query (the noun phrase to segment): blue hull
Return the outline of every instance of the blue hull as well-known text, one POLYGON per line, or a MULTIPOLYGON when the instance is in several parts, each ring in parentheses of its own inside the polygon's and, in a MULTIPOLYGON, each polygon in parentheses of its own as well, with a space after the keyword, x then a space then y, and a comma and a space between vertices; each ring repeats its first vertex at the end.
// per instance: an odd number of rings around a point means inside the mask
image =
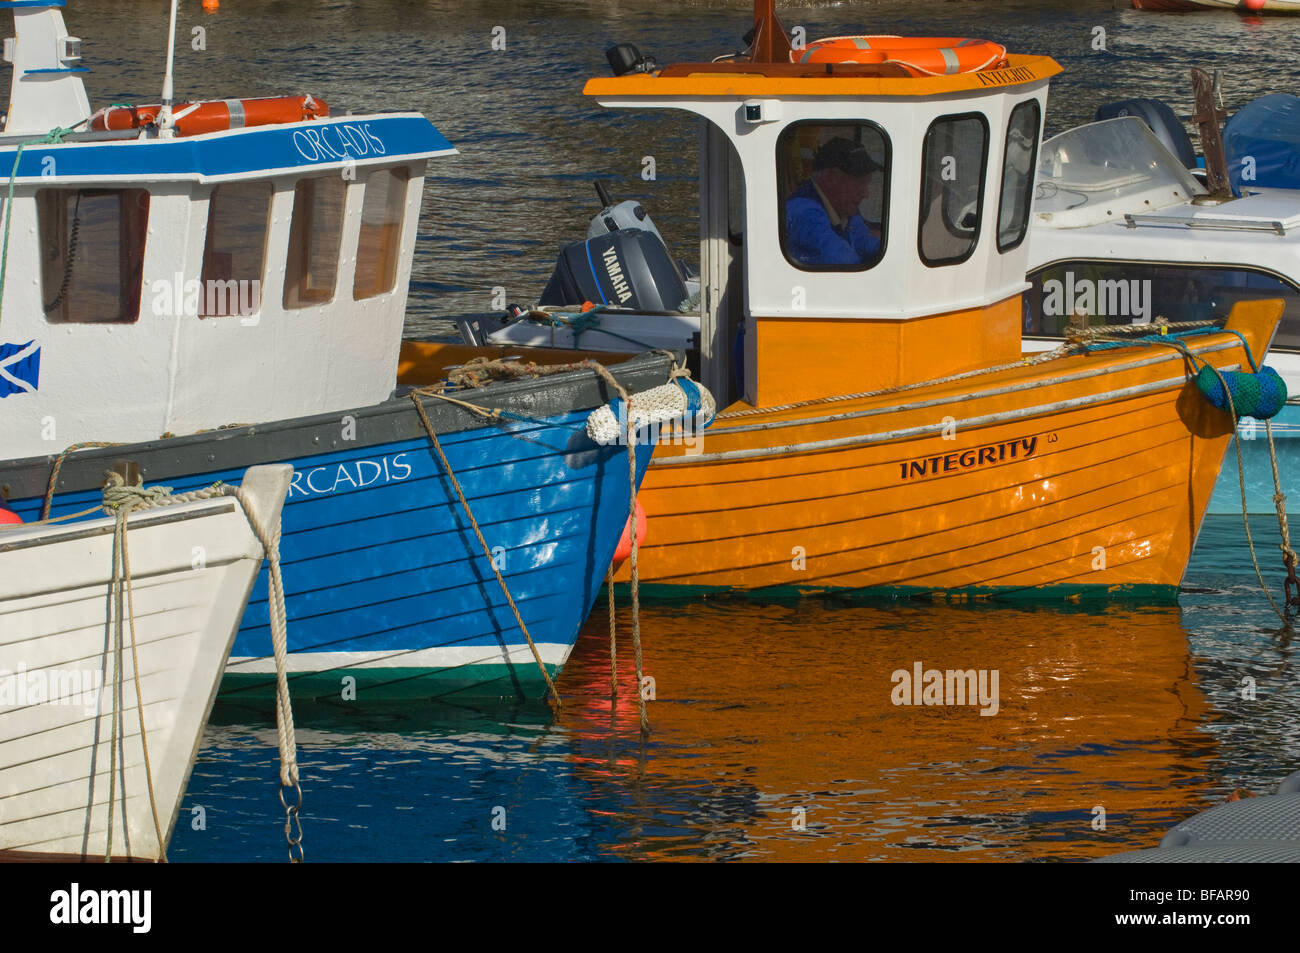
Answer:
MULTIPOLYGON (((1267 438, 1263 422, 1244 417, 1238 428, 1245 482, 1247 510, 1252 514, 1274 513, 1274 485, 1267 438)), ((1300 405, 1286 405, 1271 423, 1278 460, 1278 467, 1282 491, 1286 494, 1289 512, 1300 504, 1300 405)), ((1229 446, 1207 512, 1212 515, 1240 514, 1242 510, 1241 493, 1236 450, 1229 446)))
MULTIPOLYGON (((545 691, 539 670, 465 512, 429 440, 413 438, 288 460, 296 469, 282 519, 281 549, 294 688, 334 698, 455 694, 535 696, 545 691)), ((630 496, 626 447, 598 447, 584 435, 585 411, 441 435, 439 439, 545 664, 553 674, 563 665, 599 590, 625 524, 630 496)), ((265 567, 244 616, 223 687, 224 691, 268 691, 273 678, 265 567)), ((166 479, 177 491, 197 488, 219 480, 238 482, 243 470, 215 470, 166 479)), ((99 502, 97 490, 59 494, 53 515, 73 512, 99 502)), ((11 504, 26 521, 37 517, 40 501, 31 497, 11 504)), ((638 486, 654 448, 640 444, 636 452, 638 486)))

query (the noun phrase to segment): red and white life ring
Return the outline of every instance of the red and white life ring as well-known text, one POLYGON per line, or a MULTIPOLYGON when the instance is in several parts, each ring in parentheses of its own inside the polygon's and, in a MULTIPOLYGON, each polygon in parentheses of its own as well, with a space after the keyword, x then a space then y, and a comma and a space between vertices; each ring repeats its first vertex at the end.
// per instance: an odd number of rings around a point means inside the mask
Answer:
POLYGON ((812 41, 802 50, 791 50, 791 62, 805 63, 895 64, 906 68, 914 75, 953 75, 1006 66, 1006 48, 988 40, 946 37, 912 38, 893 36, 845 36, 812 41))
MULTIPOLYGON (((232 100, 218 100, 173 105, 172 113, 176 132, 183 137, 237 128, 297 122, 329 116, 329 106, 323 101, 308 95, 232 100)), ((140 106, 113 106, 100 111, 91 120, 90 129, 98 131, 138 129, 156 123, 161 106, 152 104, 140 106)))

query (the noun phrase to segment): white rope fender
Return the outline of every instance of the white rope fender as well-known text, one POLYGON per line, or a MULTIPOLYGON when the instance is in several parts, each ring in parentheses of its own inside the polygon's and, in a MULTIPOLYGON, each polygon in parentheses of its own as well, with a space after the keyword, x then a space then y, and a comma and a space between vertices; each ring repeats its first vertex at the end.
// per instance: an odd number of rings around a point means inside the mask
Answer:
POLYGON ((596 444, 609 445, 638 433, 644 428, 671 422, 687 428, 701 429, 714 419, 717 404, 709 390, 682 373, 671 382, 634 394, 625 402, 620 396, 589 414, 586 427, 587 434, 596 444))

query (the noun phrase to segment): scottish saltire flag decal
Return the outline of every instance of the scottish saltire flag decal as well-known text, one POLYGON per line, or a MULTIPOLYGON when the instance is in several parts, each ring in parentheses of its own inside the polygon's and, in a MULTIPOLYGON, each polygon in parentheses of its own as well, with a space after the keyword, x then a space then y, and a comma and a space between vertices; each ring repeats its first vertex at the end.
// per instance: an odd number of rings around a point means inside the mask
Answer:
POLYGON ((18 393, 35 392, 38 386, 40 350, 33 340, 23 344, 0 344, 0 398, 18 393))

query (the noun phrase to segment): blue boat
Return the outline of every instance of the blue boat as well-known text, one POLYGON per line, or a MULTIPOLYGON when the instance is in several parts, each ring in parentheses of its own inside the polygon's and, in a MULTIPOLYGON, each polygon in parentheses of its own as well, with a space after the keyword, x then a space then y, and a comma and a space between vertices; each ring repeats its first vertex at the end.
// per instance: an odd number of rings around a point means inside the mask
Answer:
MULTIPOLYGON (((588 415, 620 396, 608 376, 586 366, 488 386, 449 386, 444 377, 473 354, 455 346, 426 355, 420 414, 409 390, 397 387, 397 369, 425 164, 456 152, 423 116, 411 113, 336 116, 312 96, 173 103, 168 76, 159 105, 115 105, 92 113, 81 82, 80 39, 67 34, 59 3, 0 2, 15 18, 11 106, 0 142, 0 166, 13 190, 2 225, 9 241, 0 302, 0 493, 23 520, 67 516, 94 506, 110 462, 131 461, 145 482, 187 490, 235 477, 250 464, 288 462, 295 471, 281 522, 292 674, 302 689, 343 699, 361 695, 537 695, 563 664, 610 565, 653 444, 598 445, 585 432, 588 415)), ((227 673, 229 690, 261 691, 274 680, 263 575, 242 623, 227 673)), ((619 385, 632 394, 671 382, 674 357, 660 352, 612 368, 619 385)))

